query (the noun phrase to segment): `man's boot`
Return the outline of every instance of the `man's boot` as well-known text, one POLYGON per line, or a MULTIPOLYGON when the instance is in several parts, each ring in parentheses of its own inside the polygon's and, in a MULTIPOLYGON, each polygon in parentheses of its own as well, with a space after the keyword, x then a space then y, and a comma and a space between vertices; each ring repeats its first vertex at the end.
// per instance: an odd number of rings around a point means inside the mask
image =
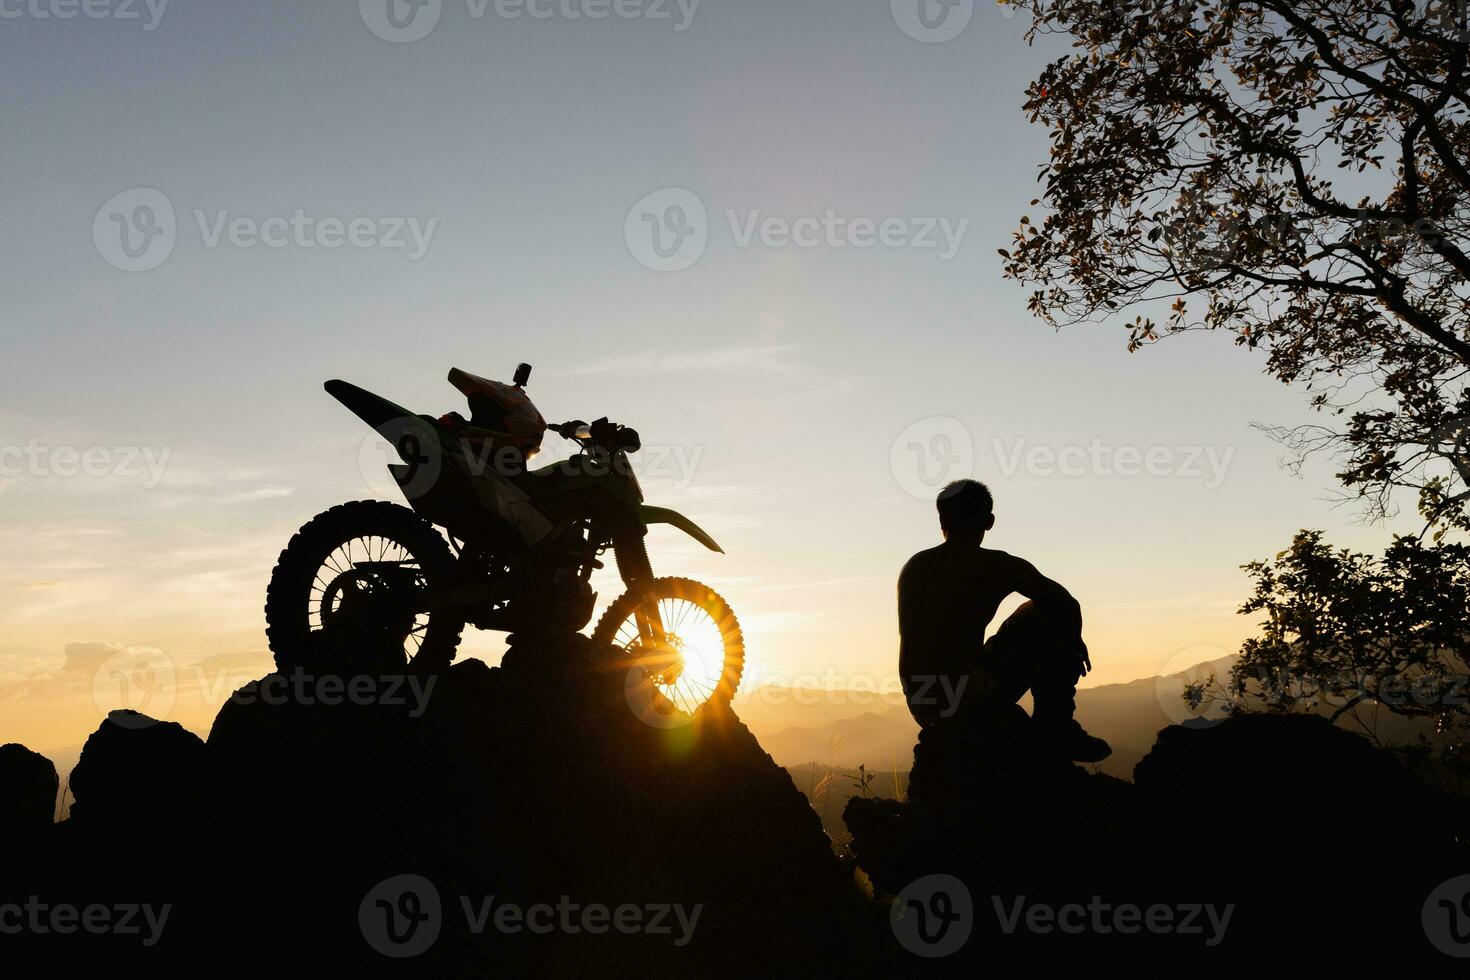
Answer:
POLYGON ((1050 722, 1042 721, 1037 723, 1038 734, 1049 750, 1072 761, 1088 763, 1098 762, 1111 755, 1112 749, 1105 740, 1088 734, 1075 719, 1068 718, 1063 721, 1050 722))

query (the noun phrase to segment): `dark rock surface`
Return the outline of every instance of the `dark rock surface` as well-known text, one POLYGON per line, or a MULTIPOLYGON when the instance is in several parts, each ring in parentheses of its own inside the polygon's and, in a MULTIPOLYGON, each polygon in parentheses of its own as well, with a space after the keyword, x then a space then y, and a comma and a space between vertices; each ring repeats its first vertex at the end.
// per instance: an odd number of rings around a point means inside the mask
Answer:
POLYGON ((53 820, 59 781, 55 767, 49 759, 18 744, 11 743, 0 746, 0 839, 13 840, 46 832, 53 820))
POLYGON ((205 789, 204 741, 175 722, 158 721, 132 710, 116 710, 89 736, 68 782, 74 800, 69 817, 77 826, 140 825, 161 826, 193 814, 205 789))
MULTIPOLYGON (((73 777, 74 818, 20 833, 0 883, 0 901, 167 912, 155 944, 139 917, 133 933, 30 934, 4 942, 57 966, 140 966, 160 975, 197 975, 201 963, 257 972, 441 975, 952 976, 1013 964, 1252 965, 1274 949, 1307 959, 1353 943, 1414 966, 1436 956, 1419 920, 1424 896, 1449 877, 1470 872, 1465 801, 1431 787, 1363 739, 1312 717, 1240 716, 1207 728, 1167 727, 1128 783, 1044 754, 1019 707, 974 716, 964 728, 923 732, 906 802, 853 798, 845 814, 853 854, 839 861, 808 802, 728 708, 708 707, 682 724, 628 695, 626 668, 582 637, 515 637, 499 668, 469 659, 436 676, 406 674, 393 658, 339 643, 317 649, 294 674, 272 674, 239 690, 220 710, 207 740, 130 712, 114 712, 89 739, 73 777), (963 946, 939 960, 915 955, 915 922, 941 927, 961 910, 968 916, 963 946), (1154 908, 1167 910, 1174 928, 1140 924, 1154 908), (935 902, 935 875, 963 887, 935 902), (1229 917, 1220 931, 1198 910, 1208 904, 1229 917), (1062 930, 1056 915, 1071 907, 1082 929, 1062 930), (1112 910, 1132 906, 1137 916, 1122 926, 1112 910)), ((0 775, 34 811, 56 786, 23 749, 0 748, 0 775)))
POLYGON ((1142 798, 1161 808, 1191 799, 1209 808, 1211 822, 1220 826, 1269 826, 1289 839, 1314 840, 1319 848, 1333 846, 1362 851, 1375 839, 1413 840, 1420 847, 1445 850, 1470 828, 1470 811, 1462 800, 1434 789, 1366 739, 1317 715, 1243 714, 1225 723, 1207 727, 1171 726, 1161 731, 1153 748, 1135 767, 1134 781, 1142 798))
MULTIPOLYGON (((327 673, 272 675, 238 690, 218 714, 207 741, 189 748, 172 725, 108 722, 89 741, 77 770, 77 817, 56 829, 67 867, 30 878, 53 896, 124 895, 173 906, 163 941, 148 957, 172 966, 229 959, 233 967, 325 968, 374 974, 395 966, 417 975, 744 975, 756 971, 859 975, 874 972, 882 922, 837 857, 807 801, 728 708, 707 707, 688 724, 646 724, 625 695, 626 670, 582 636, 514 640, 500 668, 469 659, 432 678, 385 673, 340 678, 327 673), (397 960, 412 911, 436 906, 432 942, 410 959, 397 960), (508 904, 524 912, 542 904, 556 920, 549 934, 537 934, 522 920, 497 930, 495 912, 508 904), (394 882, 413 875, 412 896, 394 882), (189 785, 201 788, 197 802, 185 801, 189 785)), ((112 958, 120 945, 105 937, 78 945, 112 958)))
POLYGON ((1012 707, 949 733, 924 732, 917 747, 909 802, 852 799, 845 813, 855 854, 880 900, 903 907, 926 876, 949 875, 961 881, 976 933, 960 952, 928 967, 963 973, 984 965, 1002 946, 1011 954, 1082 963, 1097 955, 1140 963, 1208 956, 1212 962, 1251 963, 1272 947, 1320 950, 1354 939, 1414 964, 1434 957, 1419 919, 1424 898, 1440 881, 1470 871, 1465 800, 1431 787, 1367 740, 1313 716, 1242 715, 1212 726, 1164 728, 1130 783, 1036 754, 1024 712, 1012 707), (1200 936, 1143 927, 1123 934, 1105 911, 1098 930, 1091 907, 1233 906, 1222 940, 1210 946, 1208 922, 1200 936), (1016 908, 1080 906, 1085 928, 1068 935, 1054 922, 1008 929, 1005 921, 1016 908))

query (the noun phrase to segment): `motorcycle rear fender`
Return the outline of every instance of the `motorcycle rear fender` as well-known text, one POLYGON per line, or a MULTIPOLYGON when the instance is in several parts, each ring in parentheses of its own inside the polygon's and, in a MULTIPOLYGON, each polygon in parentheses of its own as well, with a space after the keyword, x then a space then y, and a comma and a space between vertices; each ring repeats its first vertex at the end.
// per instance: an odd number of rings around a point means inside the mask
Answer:
POLYGON ((492 471, 475 480, 464 469, 464 455, 450 431, 431 418, 414 414, 387 399, 346 382, 335 379, 325 384, 325 390, 387 440, 406 462, 387 466, 414 510, 435 524, 464 531, 486 530, 485 515, 494 512, 532 542, 545 534, 550 525, 530 507, 524 495, 492 471), (408 436, 422 448, 405 450, 403 440, 408 436), (412 463, 404 453, 422 453, 426 457, 412 463), (427 461, 433 467, 426 472, 419 468, 427 461))
POLYGON ((361 419, 393 443, 401 432, 404 419, 423 420, 439 437, 442 443, 448 444, 447 435, 443 427, 396 404, 387 399, 345 381, 331 380, 324 385, 325 390, 361 419))
POLYGON ((689 518, 671 509, 642 505, 639 509, 641 517, 646 525, 659 524, 669 524, 683 531, 712 551, 723 554, 724 551, 715 540, 689 518))

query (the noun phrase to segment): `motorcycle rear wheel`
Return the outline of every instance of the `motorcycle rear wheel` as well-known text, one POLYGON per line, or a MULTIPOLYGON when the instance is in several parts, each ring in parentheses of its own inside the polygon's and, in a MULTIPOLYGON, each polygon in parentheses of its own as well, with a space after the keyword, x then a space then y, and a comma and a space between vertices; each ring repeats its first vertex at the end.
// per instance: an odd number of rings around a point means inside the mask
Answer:
MULTIPOLYGON (((383 501, 356 501, 331 508, 304 525, 281 553, 270 581, 265 609, 268 639, 279 671, 301 666, 312 648, 313 636, 341 615, 350 592, 375 612, 383 605, 371 595, 375 585, 381 595, 385 579, 371 570, 374 565, 394 565, 415 577, 422 586, 436 587, 451 579, 456 560, 447 543, 434 526, 403 506, 383 501)), ((446 668, 455 657, 465 624, 464 618, 441 610, 406 614, 402 641, 405 661, 414 670, 434 671, 446 668)))

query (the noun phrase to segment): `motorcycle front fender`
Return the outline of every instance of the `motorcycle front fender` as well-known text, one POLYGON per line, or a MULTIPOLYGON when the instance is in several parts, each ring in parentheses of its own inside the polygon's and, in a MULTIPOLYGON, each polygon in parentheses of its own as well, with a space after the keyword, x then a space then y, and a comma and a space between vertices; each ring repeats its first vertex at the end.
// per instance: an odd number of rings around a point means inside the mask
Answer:
POLYGON ((639 509, 640 515, 646 525, 661 524, 671 525, 683 531, 712 551, 723 554, 724 551, 714 539, 690 519, 674 510, 646 505, 642 505, 639 509))

